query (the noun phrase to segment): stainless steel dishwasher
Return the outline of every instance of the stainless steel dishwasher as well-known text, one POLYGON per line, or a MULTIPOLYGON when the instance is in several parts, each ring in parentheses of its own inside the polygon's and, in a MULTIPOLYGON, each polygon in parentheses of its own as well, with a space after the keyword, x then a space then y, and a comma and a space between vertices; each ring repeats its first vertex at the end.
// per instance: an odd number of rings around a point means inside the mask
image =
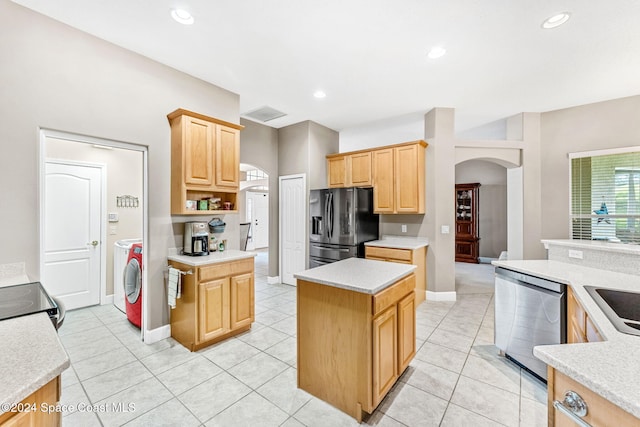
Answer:
POLYGON ((566 343, 566 285, 546 279, 525 274, 500 267, 496 267, 495 274, 495 344, 505 356, 536 375, 545 382, 547 378, 547 365, 533 355, 533 347, 538 345, 566 343))

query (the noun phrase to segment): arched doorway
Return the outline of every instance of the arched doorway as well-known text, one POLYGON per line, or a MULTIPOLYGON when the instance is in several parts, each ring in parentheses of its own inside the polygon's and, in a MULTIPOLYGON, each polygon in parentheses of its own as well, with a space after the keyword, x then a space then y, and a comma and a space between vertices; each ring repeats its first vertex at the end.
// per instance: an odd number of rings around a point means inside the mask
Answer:
POLYGON ((269 191, 268 174, 259 168, 248 164, 240 164, 242 179, 240 184, 241 198, 245 203, 240 209, 241 224, 249 224, 247 237, 241 236, 241 241, 246 237, 246 247, 240 249, 252 250, 269 248, 269 191))

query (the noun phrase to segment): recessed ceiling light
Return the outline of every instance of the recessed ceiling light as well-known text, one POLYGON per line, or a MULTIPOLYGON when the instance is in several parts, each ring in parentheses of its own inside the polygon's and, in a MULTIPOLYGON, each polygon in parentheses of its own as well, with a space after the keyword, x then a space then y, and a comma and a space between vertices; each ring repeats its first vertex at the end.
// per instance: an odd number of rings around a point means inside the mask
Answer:
POLYGON ((183 9, 172 9, 171 11, 171 15, 173 19, 182 24, 186 25, 190 25, 194 23, 194 17, 187 11, 183 9))
POLYGON ((446 49, 440 46, 435 46, 437 47, 434 47, 429 51, 427 56, 432 59, 436 59, 441 57, 446 54, 446 49))
POLYGON ((318 90, 312 95, 316 98, 320 98, 318 99, 324 98, 326 97, 326 93, 324 91, 318 90))
POLYGON ((569 20, 570 16, 570 12, 563 12, 554 15, 550 17, 543 21, 542 25, 541 25, 543 29, 550 29, 555 28, 565 23, 569 20))

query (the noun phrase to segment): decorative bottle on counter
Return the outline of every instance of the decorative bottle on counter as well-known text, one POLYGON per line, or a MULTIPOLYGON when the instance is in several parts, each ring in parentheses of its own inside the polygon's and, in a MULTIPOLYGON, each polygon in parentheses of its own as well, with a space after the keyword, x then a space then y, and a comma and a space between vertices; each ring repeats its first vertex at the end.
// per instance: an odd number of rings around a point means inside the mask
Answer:
POLYGON ((225 240, 220 240, 219 242, 218 249, 221 253, 222 252, 225 250, 225 240))

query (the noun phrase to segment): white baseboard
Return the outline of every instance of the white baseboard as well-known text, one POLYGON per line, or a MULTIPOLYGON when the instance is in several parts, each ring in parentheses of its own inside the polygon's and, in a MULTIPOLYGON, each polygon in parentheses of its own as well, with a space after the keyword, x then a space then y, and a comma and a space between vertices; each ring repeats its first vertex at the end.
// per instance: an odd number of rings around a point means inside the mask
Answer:
POLYGON ((114 296, 112 293, 111 295, 107 295, 102 299, 101 304, 102 305, 106 305, 115 303, 114 302, 114 296))
POLYGON ((279 284, 281 283, 280 276, 267 276, 267 283, 270 284, 279 284))
POLYGON ((456 293, 455 291, 449 292, 435 292, 426 290, 426 299, 429 301, 456 301, 456 293))
POLYGON ((165 325, 158 328, 151 330, 146 330, 144 336, 144 340, 145 344, 151 344, 162 340, 171 337, 171 325, 165 325))

